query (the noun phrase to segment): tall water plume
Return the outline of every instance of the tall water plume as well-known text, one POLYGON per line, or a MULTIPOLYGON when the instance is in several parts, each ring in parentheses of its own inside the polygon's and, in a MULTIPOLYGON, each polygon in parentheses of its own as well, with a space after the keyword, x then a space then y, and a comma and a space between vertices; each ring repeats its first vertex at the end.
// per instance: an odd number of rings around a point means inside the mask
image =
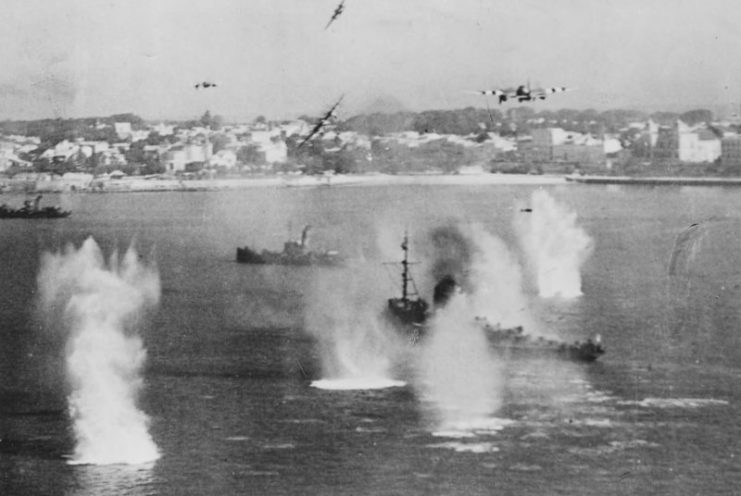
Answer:
POLYGON ((384 298, 374 296, 375 276, 379 270, 365 270, 361 267, 352 269, 354 273, 350 276, 347 272, 334 272, 315 279, 313 288, 306 297, 305 325, 308 332, 316 338, 319 348, 322 370, 322 379, 314 382, 313 386, 325 389, 373 389, 397 386, 404 384, 392 378, 392 370, 398 346, 393 336, 385 326, 380 314, 384 298))
POLYGON ((160 282, 156 269, 143 265, 134 249, 130 247, 121 260, 115 252, 107 262, 95 241, 90 237, 77 249, 70 244, 62 253, 47 253, 43 256, 38 280, 39 290, 39 308, 47 328, 66 337, 66 373, 69 384, 68 409, 72 420, 76 446, 70 462, 76 464, 133 464, 151 462, 159 457, 158 450, 148 431, 149 418, 136 404, 143 385, 141 373, 146 355, 142 340, 138 334, 147 311, 157 306, 160 294, 160 282))
POLYGON ((472 301, 464 293, 455 293, 443 308, 434 314, 419 362, 419 388, 430 409, 437 432, 463 432, 491 428, 493 415, 501 405, 503 384, 500 365, 489 350, 486 336, 480 326, 475 325, 472 301))
POLYGON ((471 288, 470 299, 477 316, 486 318, 489 322, 506 327, 523 326, 527 332, 536 334, 541 332, 540 326, 533 317, 528 299, 524 293, 522 271, 519 261, 510 251, 502 240, 479 227, 473 226, 470 237, 476 248, 475 255, 472 259, 469 281, 471 288))
POLYGON ((456 226, 440 227, 431 233, 435 252, 432 270, 435 277, 452 276, 460 286, 448 301, 435 310, 419 364, 419 383, 423 396, 431 408, 439 430, 446 431, 496 430, 507 422, 494 416, 501 405, 504 385, 503 364, 490 348, 487 337, 479 319, 484 318, 493 325, 511 326, 522 325, 529 332, 537 331, 523 290, 520 267, 503 242, 475 224, 464 231, 456 226))
POLYGON ((522 325, 531 332, 536 331, 535 326, 523 288, 522 273, 518 260, 513 256, 504 242, 478 225, 470 225, 465 231, 454 225, 434 229, 430 236, 433 249, 432 276, 436 281, 447 275, 453 276, 469 302, 472 315, 486 318, 490 323, 505 326, 522 325))
POLYGON ((539 295, 543 297, 554 297, 573 298, 582 295, 581 280, 581 267, 592 251, 592 241, 584 229, 577 225, 577 214, 559 203, 545 190, 537 190, 532 194, 531 212, 518 215, 516 222, 517 231, 530 268, 534 275, 539 295))

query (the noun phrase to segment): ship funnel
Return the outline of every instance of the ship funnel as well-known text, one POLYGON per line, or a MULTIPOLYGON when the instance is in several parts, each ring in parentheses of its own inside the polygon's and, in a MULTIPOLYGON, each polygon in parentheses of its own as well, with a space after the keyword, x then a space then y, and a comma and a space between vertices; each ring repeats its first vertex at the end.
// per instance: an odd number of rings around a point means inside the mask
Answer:
POLYGON ((308 242, 308 233, 311 227, 310 225, 306 225, 303 230, 302 233, 300 244, 303 247, 307 246, 308 242))

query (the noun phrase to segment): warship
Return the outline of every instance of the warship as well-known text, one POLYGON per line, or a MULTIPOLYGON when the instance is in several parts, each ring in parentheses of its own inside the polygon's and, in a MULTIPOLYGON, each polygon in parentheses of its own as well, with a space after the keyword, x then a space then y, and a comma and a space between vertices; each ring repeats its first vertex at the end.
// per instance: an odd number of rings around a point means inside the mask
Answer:
MULTIPOLYGON (((605 353, 600 336, 596 335, 584 341, 576 341, 572 343, 527 334, 522 326, 507 328, 489 322, 486 318, 473 316, 472 323, 483 330, 492 348, 507 358, 556 358, 579 362, 594 362, 605 353)), ((409 247, 406 233, 401 246, 403 253, 401 279, 401 297, 388 298, 386 311, 389 321, 414 345, 423 340, 429 323, 435 312, 443 308, 448 301, 460 289, 453 275, 445 275, 437 283, 433 291, 433 303, 432 308, 419 294, 409 269, 410 264, 408 256, 409 247)))
POLYGON ((63 210, 55 206, 48 206, 41 209, 39 205, 42 196, 40 195, 35 198, 33 203, 29 200, 25 200, 23 207, 16 209, 12 208, 5 204, 0 205, 0 219, 50 219, 65 218, 69 216, 71 212, 63 210))
POLYGON ((298 241, 289 240, 284 243, 284 248, 282 252, 277 252, 266 250, 259 252, 248 247, 238 247, 236 253, 236 259, 237 263, 254 264, 285 265, 312 266, 310 265, 329 266, 334 266, 341 265, 343 261, 341 255, 336 251, 329 251, 315 252, 307 250, 308 244, 308 233, 310 229, 310 225, 306 225, 302 232, 301 239, 298 241))

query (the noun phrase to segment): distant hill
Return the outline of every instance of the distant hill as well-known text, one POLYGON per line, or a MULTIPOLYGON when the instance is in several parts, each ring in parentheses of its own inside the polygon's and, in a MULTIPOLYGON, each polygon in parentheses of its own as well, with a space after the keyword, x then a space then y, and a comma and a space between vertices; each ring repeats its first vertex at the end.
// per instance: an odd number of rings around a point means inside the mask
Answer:
POLYGON ((87 117, 83 118, 22 120, 17 121, 7 120, 0 122, 0 134, 33 136, 39 137, 45 146, 52 146, 63 140, 74 140, 80 138, 90 140, 102 140, 111 142, 117 139, 112 126, 117 122, 130 122, 133 129, 144 129, 146 125, 145 121, 137 115, 129 113, 111 115, 107 117, 87 117))
POLYGON ((480 134, 484 131, 494 131, 503 135, 528 133, 532 128, 559 127, 569 131, 588 133, 599 136, 605 133, 616 133, 626 128, 630 123, 646 121, 650 117, 660 125, 672 125, 678 118, 691 125, 703 122, 712 122, 714 118, 713 112, 707 109, 696 109, 681 113, 669 112, 659 112, 649 113, 633 110, 614 109, 600 112, 593 109, 580 110, 568 109, 537 111, 531 107, 512 107, 504 114, 498 109, 484 109, 468 107, 463 109, 447 110, 428 110, 420 112, 375 112, 356 115, 339 124, 341 129, 371 135, 381 135, 403 131, 415 131, 422 133, 455 134, 461 135, 480 134))
POLYGON ((401 112, 406 112, 407 110, 400 100, 390 95, 382 95, 368 101, 360 107, 359 114, 375 114, 379 113, 386 114, 393 114, 401 112))

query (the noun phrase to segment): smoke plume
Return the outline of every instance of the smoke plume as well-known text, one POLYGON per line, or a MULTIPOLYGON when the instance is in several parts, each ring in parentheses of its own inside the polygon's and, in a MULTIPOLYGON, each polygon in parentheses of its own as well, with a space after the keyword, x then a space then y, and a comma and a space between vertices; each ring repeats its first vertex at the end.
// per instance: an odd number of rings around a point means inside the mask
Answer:
POLYGON ((452 276, 461 287, 468 287, 468 278, 475 247, 470 239, 454 224, 433 229, 428 236, 433 252, 433 263, 431 269, 432 280, 437 281, 446 276, 452 276))
POLYGON ((452 276, 469 302, 473 317, 485 317, 490 323, 505 326, 516 326, 521 325, 531 332, 536 332, 536 325, 530 313, 528 302, 523 290, 522 272, 517 258, 512 255, 506 245, 497 237, 489 233, 480 225, 471 225, 464 233, 458 226, 448 226, 435 229, 430 236, 433 248, 433 261, 430 273, 437 283, 447 276, 452 276))

